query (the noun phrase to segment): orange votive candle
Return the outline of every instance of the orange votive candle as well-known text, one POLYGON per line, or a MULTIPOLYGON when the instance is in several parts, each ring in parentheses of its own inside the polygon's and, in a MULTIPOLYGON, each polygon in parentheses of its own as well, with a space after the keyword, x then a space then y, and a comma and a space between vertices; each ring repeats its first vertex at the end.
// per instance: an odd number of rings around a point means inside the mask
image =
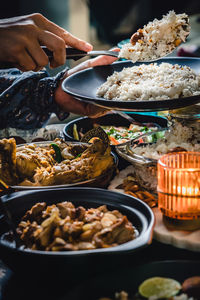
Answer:
POLYGON ((175 219, 184 219, 188 220, 200 218, 200 152, 178 152, 176 153, 170 153, 163 156, 159 159, 158 164, 158 206, 162 213, 166 216, 175 219))

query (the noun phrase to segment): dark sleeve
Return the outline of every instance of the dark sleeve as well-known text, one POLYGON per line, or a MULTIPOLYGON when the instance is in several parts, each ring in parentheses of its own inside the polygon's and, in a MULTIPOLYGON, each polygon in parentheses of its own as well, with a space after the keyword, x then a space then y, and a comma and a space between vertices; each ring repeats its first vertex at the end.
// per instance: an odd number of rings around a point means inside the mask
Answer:
POLYGON ((17 69, 0 70, 0 129, 9 127, 23 129, 29 129, 40 128, 45 125, 52 112, 56 113, 57 117, 61 120, 65 119, 68 115, 68 113, 62 112, 54 101, 54 92, 63 76, 65 71, 58 74, 54 77, 50 77, 46 71, 32 72, 33 71, 23 73, 17 69))

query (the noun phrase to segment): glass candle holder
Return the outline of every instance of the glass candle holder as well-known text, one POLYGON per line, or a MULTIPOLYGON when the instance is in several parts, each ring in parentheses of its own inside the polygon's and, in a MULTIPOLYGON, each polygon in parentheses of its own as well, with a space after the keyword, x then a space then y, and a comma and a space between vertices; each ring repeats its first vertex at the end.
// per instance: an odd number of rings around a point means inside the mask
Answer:
POLYGON ((158 206, 161 211, 165 217, 176 220, 198 220, 200 225, 200 152, 178 152, 176 153, 170 153, 163 156, 159 159, 158 164, 158 206))

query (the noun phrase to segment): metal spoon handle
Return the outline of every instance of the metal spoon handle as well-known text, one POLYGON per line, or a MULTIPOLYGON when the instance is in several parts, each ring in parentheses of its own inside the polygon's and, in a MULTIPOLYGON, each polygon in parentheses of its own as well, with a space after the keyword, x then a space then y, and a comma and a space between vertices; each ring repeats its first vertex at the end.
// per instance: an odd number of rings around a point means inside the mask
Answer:
POLYGON ((143 128, 144 124, 140 122, 135 120, 134 117, 132 117, 129 115, 121 111, 112 110, 112 113, 114 113, 129 121, 130 124, 138 124, 136 125, 141 126, 142 126, 143 128))
MULTIPOLYGON (((83 57, 88 56, 93 56, 106 55, 111 56, 118 57, 118 52, 112 51, 101 50, 97 51, 93 51, 87 52, 77 49, 69 47, 66 47, 66 59, 72 59, 77 60, 83 57)), ((41 46, 41 47, 46 54, 49 58, 50 59, 54 58, 53 57, 53 52, 49 50, 46 46, 41 46)))

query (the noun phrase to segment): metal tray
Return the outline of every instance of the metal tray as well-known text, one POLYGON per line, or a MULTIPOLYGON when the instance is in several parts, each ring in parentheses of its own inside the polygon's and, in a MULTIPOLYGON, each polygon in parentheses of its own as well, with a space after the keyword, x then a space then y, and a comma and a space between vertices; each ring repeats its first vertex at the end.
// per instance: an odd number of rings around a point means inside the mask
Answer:
MULTIPOLYGON (((113 168, 110 169, 106 172, 97 177, 87 180, 69 184, 56 185, 50 186, 26 186, 16 185, 10 186, 14 189, 18 191, 25 190, 38 190, 54 189, 68 187, 79 187, 83 186, 92 187, 98 187, 103 188, 107 186, 114 175, 118 164, 118 159, 117 155, 112 152, 111 153, 114 159, 115 164, 113 168)), ((45 145, 49 145, 53 141, 45 141, 43 142, 37 142, 33 144, 37 144, 36 145, 45 147, 45 145)), ((80 144, 80 142, 67 142, 70 144, 80 144)), ((17 147, 23 146, 28 144, 19 144, 21 145, 17 145, 17 147)))

